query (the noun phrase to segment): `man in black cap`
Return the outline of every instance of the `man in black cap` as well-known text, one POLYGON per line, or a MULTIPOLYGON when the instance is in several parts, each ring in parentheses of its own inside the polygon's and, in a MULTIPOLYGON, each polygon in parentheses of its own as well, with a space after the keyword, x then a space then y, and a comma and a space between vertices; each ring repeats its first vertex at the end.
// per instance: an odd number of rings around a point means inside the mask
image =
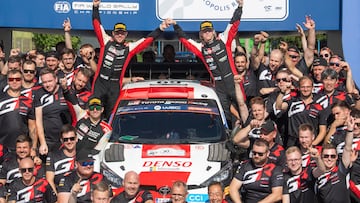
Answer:
POLYGON ((327 62, 324 58, 320 57, 316 58, 315 58, 313 62, 312 74, 312 78, 314 82, 314 84, 313 93, 317 94, 319 92, 323 89, 323 85, 321 76, 323 72, 328 66, 327 62))
POLYGON ((281 41, 280 45, 280 49, 285 53, 285 65, 292 73, 298 77, 301 77, 309 74, 311 65, 312 65, 314 58, 314 53, 316 42, 315 21, 309 16, 305 16, 305 22, 303 22, 304 27, 308 29, 308 34, 307 39, 303 29, 300 24, 296 24, 296 27, 301 38, 302 45, 303 51, 303 55, 301 55, 300 50, 295 46, 289 46, 285 41, 281 41))
POLYGON ((100 0, 93 0, 93 15, 92 15, 94 30, 97 36, 100 46, 100 57, 98 63, 98 67, 94 79, 93 88, 92 88, 94 96, 102 99, 105 105, 105 117, 108 119, 116 103, 121 87, 123 83, 134 82, 145 79, 141 77, 137 77, 125 78, 124 75, 127 67, 132 57, 150 45, 169 25, 165 20, 161 23, 159 27, 157 28, 146 37, 134 42, 125 43, 125 39, 128 34, 126 25, 123 23, 116 23, 112 32, 112 36, 107 35, 104 28, 101 24, 99 10, 100 0))
POLYGON ((237 0, 238 6, 235 10, 231 19, 225 31, 217 36, 211 21, 203 21, 200 25, 200 30, 199 35, 202 43, 198 43, 191 39, 185 34, 180 26, 174 20, 170 23, 174 25, 174 29, 180 40, 188 50, 192 51, 205 65, 215 83, 215 89, 225 112, 226 119, 228 120, 228 125, 232 125, 231 118, 232 116, 230 110, 231 103, 236 101, 234 82, 234 75, 238 75, 232 55, 231 44, 237 33, 242 13, 243 4, 243 0, 237 0))
POLYGON ((60 181, 58 187, 58 202, 91 202, 91 192, 95 184, 99 183, 99 182, 103 181, 109 184, 109 181, 100 173, 94 172, 94 160, 91 154, 86 151, 81 151, 76 154, 76 170, 75 170, 69 174, 64 176, 60 181))
POLYGON ((251 133, 254 133, 251 135, 249 131, 249 136, 242 140, 242 142, 236 144, 240 144, 240 146, 247 148, 249 151, 249 157, 252 157, 252 154, 250 150, 255 140, 259 138, 267 141, 269 145, 269 149, 270 153, 268 158, 269 162, 275 163, 277 166, 284 167, 285 165, 285 150, 282 145, 281 146, 278 142, 280 142, 280 137, 277 130, 276 125, 273 121, 268 119, 263 122, 259 127, 256 127, 252 129, 251 133), (277 143, 276 141, 275 143, 275 138, 278 138, 277 143))
MULTIPOLYGON (((57 71, 58 67, 58 66, 60 62, 58 54, 54 51, 50 51, 46 53, 45 58, 46 67, 47 67, 54 71, 57 71)), ((37 71, 40 73, 40 70, 37 71)))

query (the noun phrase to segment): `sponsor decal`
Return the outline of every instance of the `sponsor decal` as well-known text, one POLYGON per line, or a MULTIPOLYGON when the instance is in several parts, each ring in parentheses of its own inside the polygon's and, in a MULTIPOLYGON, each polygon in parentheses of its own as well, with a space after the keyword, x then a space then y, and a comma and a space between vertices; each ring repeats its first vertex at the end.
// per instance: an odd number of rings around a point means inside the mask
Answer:
POLYGON ((197 150, 205 150, 205 147, 202 145, 196 145, 195 148, 197 150))
POLYGON ((54 3, 54 11, 57 13, 69 13, 71 9, 71 6, 69 2, 65 1, 58 1, 54 3))
POLYGON ((300 175, 295 175, 297 176, 294 176, 288 179, 287 184, 288 188, 288 192, 290 193, 294 192, 298 190, 300 185, 300 175))
POLYGON ((182 168, 188 168, 192 166, 192 162, 190 161, 144 161, 142 167, 147 168, 145 167, 149 167, 149 171, 176 171, 181 169, 182 168))
POLYGON ((171 190, 171 188, 167 186, 162 186, 164 187, 161 187, 158 191, 160 194, 164 196, 170 194, 171 190))
POLYGON ((210 112, 213 110, 210 108, 197 107, 193 107, 189 106, 188 109, 188 110, 197 111, 203 111, 210 112))
POLYGON ((187 198, 187 201, 190 202, 206 202, 208 199, 208 195, 206 194, 189 194, 187 198))
POLYGON ((18 98, 13 98, 0 102, 0 115, 1 115, 14 111, 18 105, 19 101, 18 102, 18 98))
POLYGON ((147 152, 147 156, 183 156, 185 155, 185 151, 180 149, 181 150, 170 148, 159 148, 161 149, 152 150, 148 150, 147 152))
POLYGON ((133 148, 136 149, 141 149, 141 145, 134 145, 133 148))
POLYGON ((175 157, 190 158, 190 145, 143 145, 142 152, 142 158, 150 158, 161 157, 159 158, 168 157, 175 157))
POLYGON ((170 198, 156 198, 155 202, 158 203, 166 203, 170 201, 170 198))
POLYGON ((128 105, 139 105, 141 101, 140 100, 137 100, 133 101, 129 101, 128 105))

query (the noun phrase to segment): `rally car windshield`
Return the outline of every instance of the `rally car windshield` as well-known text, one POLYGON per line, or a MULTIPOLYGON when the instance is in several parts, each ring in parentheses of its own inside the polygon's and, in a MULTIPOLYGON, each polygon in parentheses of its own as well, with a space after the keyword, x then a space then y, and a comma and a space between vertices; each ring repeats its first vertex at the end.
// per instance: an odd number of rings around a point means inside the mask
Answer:
POLYGON ((217 108, 215 102, 208 101, 199 103, 196 101, 170 101, 161 100, 151 101, 148 100, 144 101, 137 101, 133 103, 126 101, 124 106, 119 107, 113 123, 113 131, 110 141, 113 142, 148 144, 196 143, 207 143, 218 142, 226 139, 225 129, 217 108))

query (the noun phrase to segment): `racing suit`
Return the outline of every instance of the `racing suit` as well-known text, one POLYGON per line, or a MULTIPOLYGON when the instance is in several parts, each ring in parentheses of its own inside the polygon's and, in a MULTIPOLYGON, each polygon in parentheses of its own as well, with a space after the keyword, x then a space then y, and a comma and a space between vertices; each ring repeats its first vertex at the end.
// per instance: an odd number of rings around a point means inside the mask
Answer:
MULTIPOLYGON (((232 56, 231 44, 237 33, 242 13, 242 7, 238 7, 234 12, 232 18, 225 31, 219 34, 217 38, 212 41, 208 43, 203 42, 201 43, 196 42, 186 36, 181 27, 177 24, 174 25, 174 29, 178 36, 180 40, 188 50, 194 53, 205 65, 212 78, 215 82, 215 90, 218 95, 228 121, 228 125, 231 119, 230 106, 232 101, 236 103, 235 88, 233 78, 233 76, 238 74, 236 68, 234 64, 234 60, 232 56)), ((241 87, 244 96, 245 95, 242 84, 241 87)))
POLYGON ((93 96, 101 99, 104 103, 106 118, 109 118, 118 98, 124 75, 127 67, 132 57, 150 45, 162 32, 160 28, 157 28, 146 37, 134 42, 125 43, 127 42, 118 43, 113 40, 111 36, 107 35, 102 25, 101 24, 98 7, 93 7, 93 11, 92 18, 94 30, 100 45, 100 53, 97 70, 95 74, 94 81, 92 86, 93 96))

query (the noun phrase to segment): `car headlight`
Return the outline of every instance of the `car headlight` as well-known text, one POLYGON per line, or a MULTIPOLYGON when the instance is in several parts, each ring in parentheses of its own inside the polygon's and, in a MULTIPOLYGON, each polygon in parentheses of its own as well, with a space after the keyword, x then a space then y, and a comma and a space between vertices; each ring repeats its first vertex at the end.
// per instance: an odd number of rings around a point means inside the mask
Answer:
POLYGON ((101 167, 100 169, 102 174, 111 182, 113 187, 117 188, 122 186, 123 178, 122 178, 108 167, 104 162, 101 162, 101 167))
POLYGON ((232 174, 232 164, 231 162, 227 162, 222 168, 221 170, 208 179, 199 185, 206 187, 212 182, 216 181, 219 182, 223 182, 231 178, 232 174))

